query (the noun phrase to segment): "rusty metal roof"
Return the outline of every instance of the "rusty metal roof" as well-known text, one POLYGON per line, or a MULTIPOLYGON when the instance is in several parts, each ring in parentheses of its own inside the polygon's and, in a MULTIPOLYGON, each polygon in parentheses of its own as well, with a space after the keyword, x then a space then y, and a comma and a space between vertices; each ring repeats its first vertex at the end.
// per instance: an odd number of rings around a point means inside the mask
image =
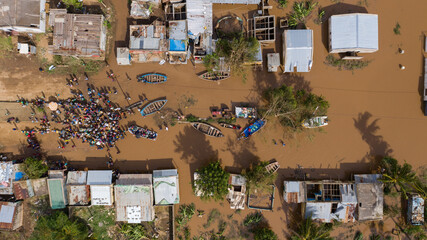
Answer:
POLYGON ((88 205, 90 200, 90 189, 89 185, 67 185, 67 189, 69 205, 88 205))

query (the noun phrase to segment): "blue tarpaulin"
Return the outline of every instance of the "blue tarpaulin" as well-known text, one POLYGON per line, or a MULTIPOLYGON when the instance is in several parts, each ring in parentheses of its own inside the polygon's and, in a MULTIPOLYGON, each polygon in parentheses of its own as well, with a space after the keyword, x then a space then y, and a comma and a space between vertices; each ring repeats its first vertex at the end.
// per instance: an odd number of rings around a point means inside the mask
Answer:
POLYGON ((186 45, 184 40, 179 40, 169 39, 169 50, 172 51, 186 51, 186 45))

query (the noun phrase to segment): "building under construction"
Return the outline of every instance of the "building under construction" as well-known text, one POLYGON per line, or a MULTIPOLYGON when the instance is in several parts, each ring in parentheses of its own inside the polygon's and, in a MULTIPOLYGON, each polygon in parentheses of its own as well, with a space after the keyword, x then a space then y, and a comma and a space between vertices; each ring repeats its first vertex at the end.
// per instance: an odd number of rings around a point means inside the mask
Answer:
POLYGON ((255 38, 260 42, 274 42, 275 40, 276 30, 276 23, 275 16, 273 15, 269 15, 265 16, 256 16, 251 19, 248 20, 248 22, 249 34, 255 38))

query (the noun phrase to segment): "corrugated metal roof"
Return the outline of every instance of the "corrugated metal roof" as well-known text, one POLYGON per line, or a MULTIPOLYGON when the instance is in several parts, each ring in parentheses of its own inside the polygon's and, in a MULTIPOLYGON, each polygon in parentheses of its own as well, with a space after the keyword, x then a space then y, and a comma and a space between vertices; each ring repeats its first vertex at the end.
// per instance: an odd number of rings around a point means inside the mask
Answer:
POLYGON ((383 216, 383 200, 384 202, 383 193, 383 183, 356 183, 356 189, 358 204, 358 221, 369 220, 382 220, 383 216))
POLYGON ((246 181, 245 177, 241 176, 243 175, 235 174, 231 174, 230 177, 230 184, 233 185, 238 186, 245 185, 246 181))
POLYGON ((295 66, 297 72, 310 72, 313 61, 313 30, 285 30, 283 34, 284 50, 283 57, 284 55, 284 72, 294 72, 295 66))
POLYGON ((12 223, 15 209, 15 206, 2 205, 0 211, 0 222, 3 223, 12 223))
POLYGON ((337 15, 331 16, 330 20, 330 33, 331 50, 348 49, 371 49, 378 50, 378 15, 374 14, 368 14, 356 13, 354 14, 349 14, 337 15))
POLYGON ((112 171, 110 170, 89 170, 87 176, 87 185, 110 185, 112 182, 112 171))
POLYGON ((67 188, 68 198, 69 205, 87 205, 89 204, 90 196, 90 192, 89 185, 69 185, 65 188, 67 188))
POLYGON ((168 27, 169 35, 169 39, 180 40, 186 40, 187 38, 187 24, 186 20, 180 20, 178 21, 169 21, 169 29, 168 27))
POLYGON ((13 189, 15 197, 18 200, 26 199, 35 196, 34 191, 32 187, 31 181, 29 178, 28 180, 16 181, 13 184, 13 189))
POLYGON ((106 185, 102 186, 98 185, 92 185, 90 187, 91 205, 112 205, 112 186, 110 185, 106 185))
POLYGON ((212 16, 212 4, 210 0, 187 0, 187 6, 186 4, 187 12, 188 34, 196 36, 200 34, 207 33, 208 35, 212 35, 213 28, 212 27, 213 23, 212 16))
POLYGON ((57 178, 64 178, 65 176, 64 171, 66 170, 49 170, 48 172, 48 176, 50 179, 57 178))
POLYGON ((64 185, 64 180, 61 178, 58 178, 54 179, 48 179, 47 181, 48 185, 49 193, 50 204, 52 209, 60 209, 65 208, 66 204, 66 200, 65 195, 66 195, 64 185))
POLYGON ((306 203, 305 214, 305 218, 309 218, 310 217, 310 215, 313 220, 318 220, 322 222, 331 222, 331 218, 330 214, 332 209, 332 203, 330 202, 324 203, 326 202, 308 202, 306 203))
POLYGON ((343 185, 339 185, 339 187, 341 195, 341 202, 344 203, 357 203, 356 191, 355 190, 355 184, 341 184, 343 185))
POLYGON ((306 200, 304 184, 304 182, 298 181, 284 181, 284 193, 283 191, 285 203, 286 202, 291 203, 298 203, 305 202, 306 200))
POLYGON ((156 205, 162 205, 175 204, 179 203, 179 181, 178 174, 176 169, 172 169, 168 170, 153 170, 153 177, 154 199, 156 205))
POLYGON ((67 174, 67 185, 85 185, 87 180, 87 171, 69 171, 67 174))
POLYGON ((152 184, 152 174, 120 174, 119 178, 116 181, 116 185, 147 185, 151 186, 152 184))
POLYGON ((152 190, 152 185, 115 185, 115 189, 116 213, 116 221, 136 222, 147 221, 152 221, 154 218, 154 212, 152 190), (140 213, 135 213, 134 211, 138 210, 140 206, 140 213), (141 217, 138 221, 137 217, 141 217))

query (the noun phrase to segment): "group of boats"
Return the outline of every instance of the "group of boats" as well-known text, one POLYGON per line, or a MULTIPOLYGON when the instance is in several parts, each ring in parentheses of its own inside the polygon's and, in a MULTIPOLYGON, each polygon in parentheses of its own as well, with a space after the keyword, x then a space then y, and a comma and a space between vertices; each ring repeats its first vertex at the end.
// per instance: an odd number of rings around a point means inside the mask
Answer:
MULTIPOLYGON (((212 137, 224 137, 224 136, 220 129, 204 122, 192 122, 191 124, 193 128, 206 135, 212 137)), ((238 139, 246 139, 262 129, 266 124, 266 120, 262 119, 258 119, 250 123, 240 134, 238 139)), ((161 110, 168 101, 165 99, 158 99, 148 103, 140 109, 141 115, 145 117, 161 110)), ((138 138, 145 138, 153 140, 157 139, 157 133, 147 129, 134 125, 129 127, 128 131, 138 138)), ((149 73, 138 76, 138 82, 157 84, 166 82, 168 76, 158 73, 149 73)), ((327 116, 316 116, 305 121, 301 124, 305 128, 314 128, 326 126, 328 125, 328 120, 327 116)), ((199 77, 206 80, 215 81, 223 80, 229 77, 229 72, 207 72, 199 76, 199 77)), ((226 123, 219 123, 221 127, 233 129, 237 130, 241 130, 241 127, 237 125, 226 123)))

